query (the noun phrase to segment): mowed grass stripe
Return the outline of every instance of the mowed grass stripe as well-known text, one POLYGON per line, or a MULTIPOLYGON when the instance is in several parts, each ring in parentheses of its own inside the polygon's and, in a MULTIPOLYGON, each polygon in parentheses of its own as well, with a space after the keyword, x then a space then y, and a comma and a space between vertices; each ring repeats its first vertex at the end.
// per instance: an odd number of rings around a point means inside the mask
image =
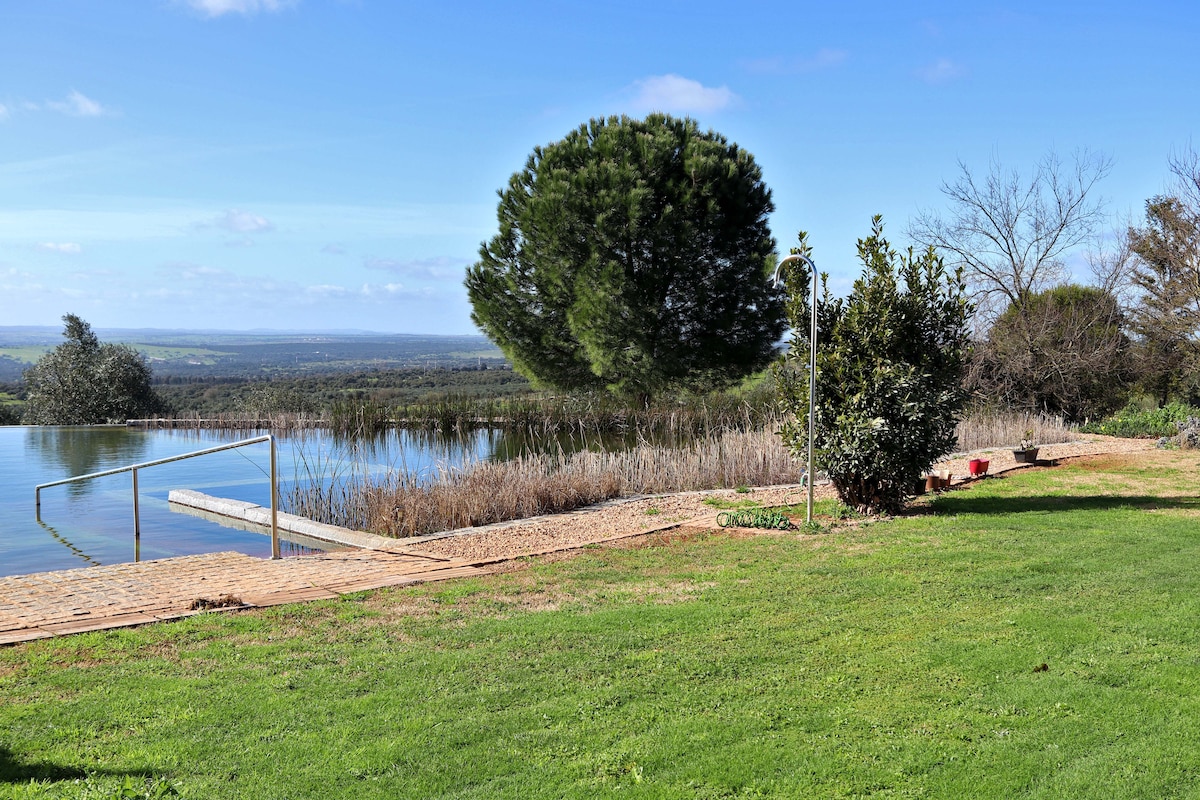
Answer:
POLYGON ((1200 504, 1187 494, 1199 472, 1195 455, 1177 453, 1025 471, 934 499, 911 516, 807 538, 774 534, 740 539, 716 531, 646 547, 592 548, 575 557, 491 576, 354 595, 345 598, 32 643, 0 651, 0 794, 65 790, 74 776, 99 793, 132 775, 172 781, 184 797, 1029 797, 1200 797, 1200 648, 1195 625, 1200 595, 1200 504))

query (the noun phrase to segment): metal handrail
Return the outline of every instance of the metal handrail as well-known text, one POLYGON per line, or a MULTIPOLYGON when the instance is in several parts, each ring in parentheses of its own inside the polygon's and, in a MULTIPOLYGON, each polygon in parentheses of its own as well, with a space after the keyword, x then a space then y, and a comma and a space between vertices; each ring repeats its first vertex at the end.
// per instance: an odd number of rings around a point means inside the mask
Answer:
POLYGON ((135 562, 140 560, 140 518, 138 492, 138 470, 168 463, 257 443, 270 442, 271 547, 273 559, 280 559, 280 552, 278 530, 277 505, 278 490, 277 481, 277 464, 276 443, 274 435, 268 434, 180 455, 40 484, 35 487, 36 510, 37 520, 41 522, 40 509, 40 494, 42 489, 132 471, 132 484, 135 531, 135 562))

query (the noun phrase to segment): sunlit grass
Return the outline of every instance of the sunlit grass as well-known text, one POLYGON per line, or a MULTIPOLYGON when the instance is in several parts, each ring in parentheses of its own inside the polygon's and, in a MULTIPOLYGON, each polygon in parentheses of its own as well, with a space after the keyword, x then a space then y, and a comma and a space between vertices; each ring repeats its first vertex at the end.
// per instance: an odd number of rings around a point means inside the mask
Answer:
MULTIPOLYGON (((73 796, 72 781, 113 790, 127 777, 171 781, 185 798, 801 797, 1143 798, 1200 797, 1200 545, 1197 455, 1177 452, 1023 471, 921 501, 912 515, 888 521, 849 520, 829 533, 741 535, 694 531, 662 536, 650 546, 590 549, 581 555, 484 578, 364 594, 345 599, 80 636, 0 650, 0 791, 30 797, 29 780, 73 796)), ((833 526, 839 509, 830 502, 817 508, 822 525, 833 526)))

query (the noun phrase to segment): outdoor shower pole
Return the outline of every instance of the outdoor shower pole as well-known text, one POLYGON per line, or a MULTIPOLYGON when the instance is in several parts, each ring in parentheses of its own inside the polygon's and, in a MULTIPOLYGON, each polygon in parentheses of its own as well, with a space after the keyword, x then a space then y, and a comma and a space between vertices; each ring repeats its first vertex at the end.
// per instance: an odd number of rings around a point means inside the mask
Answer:
POLYGON ((278 526, 277 452, 275 435, 269 434, 270 454, 270 482, 271 504, 271 541, 272 559, 280 559, 280 550, 278 526))
POLYGON ((815 427, 817 328, 818 275, 814 262, 804 255, 792 254, 783 258, 777 265, 773 279, 773 286, 778 287, 781 282, 781 272, 784 265, 792 261, 804 261, 809 267, 812 273, 812 289, 810 311, 811 327, 810 338, 809 413, 807 437, 807 459, 806 476, 808 485, 806 517, 807 524, 812 522, 814 499, 813 446, 815 427))

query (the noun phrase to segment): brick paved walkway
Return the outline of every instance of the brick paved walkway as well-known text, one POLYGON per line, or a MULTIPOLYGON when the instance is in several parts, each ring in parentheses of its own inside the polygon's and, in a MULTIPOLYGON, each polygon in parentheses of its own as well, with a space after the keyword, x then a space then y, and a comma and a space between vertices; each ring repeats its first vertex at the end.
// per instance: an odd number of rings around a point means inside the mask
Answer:
POLYGON ((261 607, 308 600, 333 598, 343 594, 375 588, 486 574, 486 570, 470 564, 426 555, 369 550, 350 550, 270 560, 229 552, 189 556, 0 578, 0 645, 86 631, 142 624, 200 613, 191 606, 198 600, 214 601, 228 594, 240 599, 244 605, 261 607))

